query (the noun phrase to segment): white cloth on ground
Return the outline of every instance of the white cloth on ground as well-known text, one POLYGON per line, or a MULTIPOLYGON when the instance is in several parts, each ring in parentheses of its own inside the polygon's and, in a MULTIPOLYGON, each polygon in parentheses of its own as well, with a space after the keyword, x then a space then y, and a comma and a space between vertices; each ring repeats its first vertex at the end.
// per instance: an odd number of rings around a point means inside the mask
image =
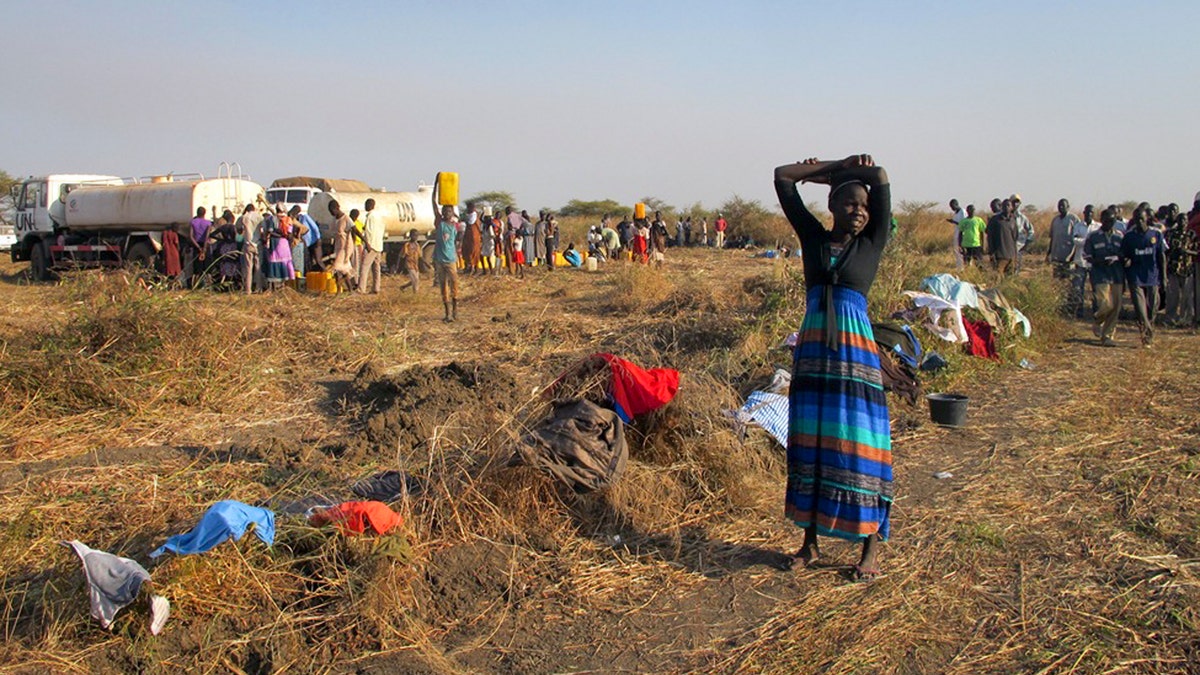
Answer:
POLYGON ((963 321, 961 307, 956 303, 929 293, 914 291, 904 291, 903 294, 912 298, 914 306, 927 309, 931 317, 925 325, 929 330, 942 339, 950 342, 965 343, 969 341, 963 321), (943 314, 949 315, 948 326, 941 326, 941 318, 943 314))
POLYGON ((791 381, 791 374, 788 370, 782 369, 776 369, 771 383, 766 389, 770 393, 787 395, 789 393, 791 381))
POLYGON ((997 289, 979 288, 968 282, 962 281, 953 275, 942 273, 929 276, 922 280, 921 288, 948 301, 956 303, 962 308, 972 308, 980 311, 991 325, 1012 330, 1020 326, 1024 337, 1028 338, 1031 334, 1031 324, 1028 318, 1004 298, 997 289))
POLYGON ((962 308, 967 307, 978 308, 979 303, 977 289, 973 284, 959 280, 956 276, 945 273, 930 275, 922 280, 920 288, 944 299, 956 303, 962 308))

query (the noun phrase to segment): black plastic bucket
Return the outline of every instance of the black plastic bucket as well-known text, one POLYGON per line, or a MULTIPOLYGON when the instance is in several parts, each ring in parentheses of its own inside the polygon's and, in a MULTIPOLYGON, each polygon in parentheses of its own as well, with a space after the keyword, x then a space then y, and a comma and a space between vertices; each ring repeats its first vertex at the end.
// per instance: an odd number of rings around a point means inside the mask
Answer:
POLYGON ((926 398, 929 403, 931 420, 937 424, 950 427, 964 427, 966 421, 969 398, 965 395, 950 393, 927 394, 926 398))

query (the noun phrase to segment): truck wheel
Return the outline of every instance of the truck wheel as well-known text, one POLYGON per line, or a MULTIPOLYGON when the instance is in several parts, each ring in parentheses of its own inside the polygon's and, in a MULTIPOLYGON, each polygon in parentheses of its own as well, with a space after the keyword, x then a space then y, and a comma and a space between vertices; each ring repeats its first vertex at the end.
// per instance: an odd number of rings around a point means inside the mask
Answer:
POLYGON ((33 280, 39 282, 50 281, 52 277, 50 269, 50 258, 48 249, 46 243, 42 241, 38 241, 33 244, 30 251, 30 272, 33 280))
POLYGON ((132 268, 141 268, 146 271, 155 271, 156 255, 154 249, 148 242, 140 241, 129 247, 125 260, 127 264, 132 268))

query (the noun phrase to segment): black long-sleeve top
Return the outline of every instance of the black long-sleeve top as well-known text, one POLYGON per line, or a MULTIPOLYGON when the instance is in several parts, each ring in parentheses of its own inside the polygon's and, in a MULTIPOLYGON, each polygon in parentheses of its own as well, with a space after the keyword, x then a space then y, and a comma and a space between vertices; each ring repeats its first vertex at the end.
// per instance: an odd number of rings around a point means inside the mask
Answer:
POLYGON ((835 285, 850 288, 866 295, 874 281, 890 229, 891 215, 890 184, 884 184, 870 187, 868 199, 868 221, 863 231, 849 242, 838 257, 836 264, 831 264, 831 234, 816 217, 809 212, 799 194, 794 181, 777 179, 775 185, 782 209, 801 242, 805 282, 807 288, 823 285, 835 285))

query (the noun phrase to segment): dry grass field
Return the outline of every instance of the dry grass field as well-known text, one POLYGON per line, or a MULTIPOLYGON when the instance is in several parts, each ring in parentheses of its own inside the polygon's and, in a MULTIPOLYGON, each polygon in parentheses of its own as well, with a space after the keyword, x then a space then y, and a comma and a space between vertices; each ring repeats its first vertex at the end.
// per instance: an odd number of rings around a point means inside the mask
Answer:
MULTIPOLYGON (((798 262, 753 258, 743 251, 670 250, 664 270, 614 262, 598 272, 535 269, 523 282, 504 277, 462 278, 459 322, 442 323, 440 302, 426 280, 415 297, 389 276, 379 297, 278 294, 249 297, 148 289, 127 273, 74 272, 55 284, 29 285, 20 266, 0 262, 0 672, 403 673, 1200 673, 1200 368, 1196 335, 1165 329, 1152 350, 1135 349, 1136 333, 1124 325, 1119 348, 1098 348, 1088 326, 1059 316, 1061 289, 1037 260, 1000 287, 1035 323, 1032 339, 999 334, 1000 363, 975 359, 921 331, 923 343, 944 355, 951 366, 924 381, 927 391, 959 391, 971 395, 970 425, 956 431, 933 426, 926 410, 892 399, 897 495, 882 578, 863 585, 846 578, 856 547, 830 542, 827 568, 783 571, 783 553, 798 549, 801 533, 782 519, 785 453, 758 429, 740 437, 724 414, 791 360, 779 343, 800 324, 805 296, 798 262), (570 364, 598 350, 683 373, 676 401, 626 428, 632 460, 620 483, 600 494, 576 495, 534 469, 504 467, 519 436, 547 411, 539 392, 570 364), (416 487, 391 505, 404 516, 402 556, 369 537, 352 538, 308 526, 285 510, 306 498, 347 499, 352 482, 386 468, 407 472, 416 487), (150 636, 143 602, 129 606, 108 632, 91 619, 79 560, 58 541, 72 539, 143 562, 174 611, 161 636, 150 636), (277 542, 269 549, 251 536, 200 555, 147 558, 169 535, 190 529, 208 505, 225 498, 277 510, 277 542)), ((879 319, 906 304, 899 292, 952 265, 938 217, 902 217, 869 303, 879 319)), ((990 273, 971 269, 965 278, 991 286, 990 273)))

